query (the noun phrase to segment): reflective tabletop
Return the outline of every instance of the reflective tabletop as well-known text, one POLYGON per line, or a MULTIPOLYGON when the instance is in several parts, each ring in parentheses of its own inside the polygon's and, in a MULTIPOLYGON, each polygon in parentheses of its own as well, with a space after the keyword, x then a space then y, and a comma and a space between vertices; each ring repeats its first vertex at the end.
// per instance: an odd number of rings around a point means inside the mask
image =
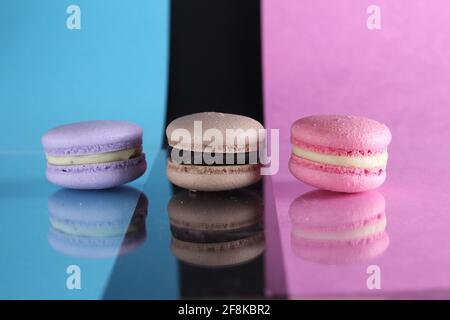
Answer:
MULTIPOLYGON (((267 262, 275 259, 283 261, 283 278, 278 281, 269 281, 268 285, 275 294, 285 293, 289 298, 374 298, 378 299, 413 298, 450 298, 450 196, 450 172, 446 169, 450 156, 448 149, 442 147, 443 140, 437 137, 427 142, 413 139, 409 142, 394 140, 390 148, 386 183, 375 191, 355 196, 335 193, 331 202, 326 195, 295 180, 284 165, 280 165, 280 172, 270 180, 276 218, 272 217, 277 229, 275 237, 281 242, 280 253, 270 251, 271 236, 267 238, 267 262), (349 226, 355 226, 359 233, 373 232, 374 237, 354 239, 346 244, 333 241, 320 246, 318 241, 305 242, 300 239, 305 231, 305 221, 316 226, 321 233, 307 236, 314 240, 327 238, 332 241, 336 230, 340 230, 343 238, 352 236, 341 232, 349 230, 349 226), (369 212, 373 214, 372 218, 360 216, 369 212), (370 219, 379 219, 378 225, 371 223, 370 219)), ((283 144, 280 149, 280 164, 286 163, 289 156, 289 144, 283 144)), ((287 136, 288 132, 281 133, 287 136)))
POLYGON ((41 153, 2 154, 2 164, 14 163, 21 169, 18 175, 7 171, 2 173, 1 192, 1 252, 0 299, 170 299, 197 298, 264 297, 264 257, 265 245, 263 225, 264 209, 261 183, 242 190, 209 194, 189 192, 172 186, 165 175, 166 151, 147 152, 149 168, 144 176, 129 185, 106 190, 84 191, 59 188, 45 181, 45 158, 41 153))
POLYGON ((172 186, 165 175, 166 151, 147 152, 149 168, 143 177, 126 186, 102 191, 80 191, 58 188, 45 180, 45 156, 39 152, 24 152, 1 155, 3 167, 15 169, 3 171, 0 186, 1 252, 0 299, 122 299, 247 298, 450 298, 450 253, 448 172, 441 170, 445 164, 426 170, 422 161, 406 164, 401 160, 411 152, 398 146, 392 149, 387 182, 377 191, 357 195, 331 194, 308 187, 291 177, 281 158, 280 172, 274 176, 267 176, 257 185, 237 191, 214 193, 189 192, 172 186), (412 170, 419 173, 414 175, 406 174, 412 170))

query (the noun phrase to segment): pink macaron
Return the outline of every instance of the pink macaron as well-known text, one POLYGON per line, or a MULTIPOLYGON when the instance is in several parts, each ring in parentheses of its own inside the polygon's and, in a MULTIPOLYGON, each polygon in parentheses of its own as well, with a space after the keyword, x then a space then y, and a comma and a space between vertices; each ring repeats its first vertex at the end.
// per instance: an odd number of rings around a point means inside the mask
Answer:
POLYGON ((312 186, 322 189, 339 192, 361 192, 377 188, 386 180, 387 148, 391 140, 391 133, 387 126, 374 120, 363 117, 339 115, 317 115, 303 118, 296 121, 291 128, 291 136, 292 152, 289 162, 289 169, 296 178, 312 186))

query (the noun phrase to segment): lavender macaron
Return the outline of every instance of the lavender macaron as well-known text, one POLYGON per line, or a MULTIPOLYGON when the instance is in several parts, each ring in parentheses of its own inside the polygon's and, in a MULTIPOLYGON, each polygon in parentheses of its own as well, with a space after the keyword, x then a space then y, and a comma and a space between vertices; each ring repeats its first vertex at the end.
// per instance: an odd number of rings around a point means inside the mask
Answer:
POLYGON ((104 189, 118 186, 136 179, 144 173, 147 167, 144 153, 142 151, 142 130, 138 125, 123 121, 87 121, 60 126, 46 132, 41 139, 47 159, 47 165, 46 176, 49 181, 59 186, 76 189, 104 189))

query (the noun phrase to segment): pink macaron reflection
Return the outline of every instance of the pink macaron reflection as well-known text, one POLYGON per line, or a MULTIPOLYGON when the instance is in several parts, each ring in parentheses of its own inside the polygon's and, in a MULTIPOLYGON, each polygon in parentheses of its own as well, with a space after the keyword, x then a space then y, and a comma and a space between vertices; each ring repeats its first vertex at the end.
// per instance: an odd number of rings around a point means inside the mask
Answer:
POLYGON ((389 238, 386 230, 385 200, 381 193, 374 191, 353 194, 337 193, 321 190, 317 190, 301 195, 292 202, 289 211, 292 226, 291 239, 291 247, 294 254, 306 260, 322 264, 347 264, 370 260, 382 254, 387 248, 389 244, 389 238))

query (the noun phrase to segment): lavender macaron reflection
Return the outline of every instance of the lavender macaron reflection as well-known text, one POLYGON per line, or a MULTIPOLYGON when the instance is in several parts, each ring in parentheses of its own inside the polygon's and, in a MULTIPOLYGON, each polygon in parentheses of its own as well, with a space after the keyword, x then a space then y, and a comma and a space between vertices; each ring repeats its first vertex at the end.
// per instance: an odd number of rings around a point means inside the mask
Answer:
POLYGON ((148 201, 145 194, 131 187, 124 186, 116 188, 104 190, 87 191, 67 189, 60 189, 49 198, 48 205, 50 224, 48 240, 52 247, 59 252, 71 256, 83 258, 106 258, 129 253, 139 247, 146 239, 145 219, 147 215, 148 201))

